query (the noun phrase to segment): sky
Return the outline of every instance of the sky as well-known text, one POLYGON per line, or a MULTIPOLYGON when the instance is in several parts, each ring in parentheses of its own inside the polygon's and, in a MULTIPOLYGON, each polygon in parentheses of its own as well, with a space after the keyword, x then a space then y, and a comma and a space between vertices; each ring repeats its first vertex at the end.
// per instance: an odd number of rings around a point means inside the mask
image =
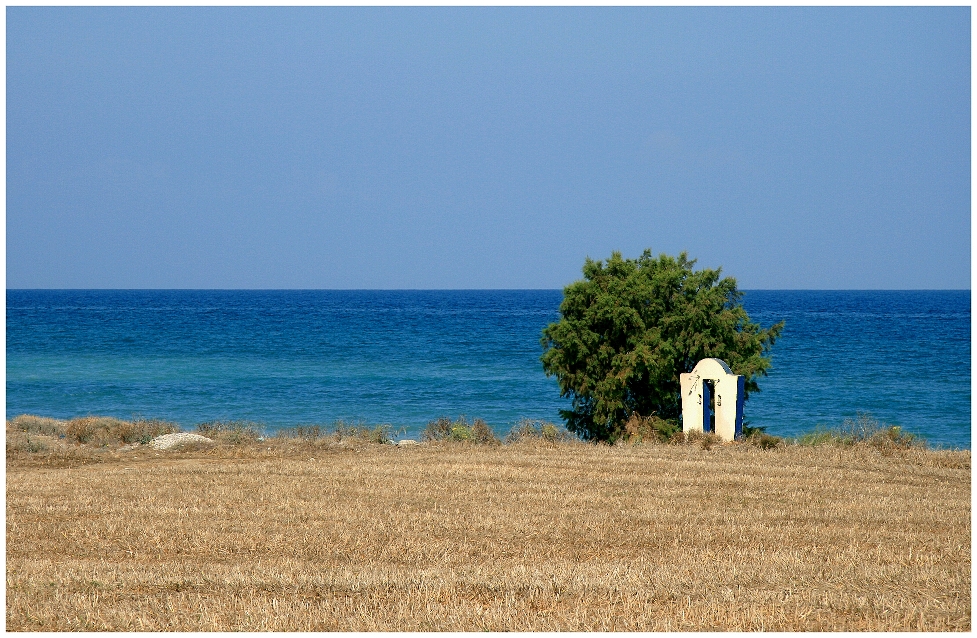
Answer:
POLYGON ((720 267, 744 289, 969 289, 971 272, 970 7, 663 8, 380 7, 6 7, 6 275, 8 288, 240 288, 385 289, 561 288, 580 277, 584 258, 687 252, 702 267, 720 267))

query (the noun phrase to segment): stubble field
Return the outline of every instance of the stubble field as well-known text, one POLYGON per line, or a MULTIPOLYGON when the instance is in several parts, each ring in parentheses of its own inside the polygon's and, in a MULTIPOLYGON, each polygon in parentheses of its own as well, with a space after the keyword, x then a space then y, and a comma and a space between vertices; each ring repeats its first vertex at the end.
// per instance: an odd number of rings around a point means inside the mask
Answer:
POLYGON ((406 630, 971 630, 970 452, 909 450, 886 454, 864 447, 790 446, 767 450, 745 445, 642 445, 633 447, 534 442, 488 445, 441 442, 411 446, 342 441, 275 440, 174 451, 148 449, 11 453, 9 428, 6 483, 6 630, 279 630, 406 630))

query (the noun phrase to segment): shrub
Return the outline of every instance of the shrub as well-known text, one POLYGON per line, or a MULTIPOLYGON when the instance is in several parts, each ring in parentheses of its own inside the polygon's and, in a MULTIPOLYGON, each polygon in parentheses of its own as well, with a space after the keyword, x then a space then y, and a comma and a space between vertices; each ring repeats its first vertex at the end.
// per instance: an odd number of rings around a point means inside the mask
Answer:
POLYGON ((112 433, 119 442, 126 444, 136 443, 145 444, 160 435, 178 432, 180 428, 176 424, 158 419, 139 419, 134 421, 120 421, 116 424, 112 433))
POLYGON ((445 440, 450 438, 452 422, 450 418, 446 417, 440 417, 437 419, 429 422, 426 426, 421 439, 434 441, 439 440, 445 440))
POLYGON ((772 449, 780 446, 785 443, 781 437, 773 436, 761 431, 752 433, 744 437, 745 441, 750 444, 761 449, 772 449))
POLYGON ((65 434, 67 439, 80 444, 90 443, 105 445, 119 442, 118 431, 127 427, 124 421, 111 417, 86 416, 69 420, 65 427, 65 434))
POLYGON ((711 450, 713 446, 722 443, 722 439, 716 434, 711 432, 691 431, 682 435, 682 440, 687 444, 698 444, 704 450, 711 450))
POLYGON ((248 421, 225 421, 217 420, 196 425, 197 433, 218 442, 235 445, 254 443, 261 437, 262 428, 260 424, 248 421))
MULTIPOLYGON (((796 439, 796 444, 804 446, 818 446, 828 444, 845 444, 839 432, 830 430, 819 424, 813 431, 805 433, 796 439)), ((851 444, 850 440, 847 444, 851 444)))
POLYGON ((276 431, 275 437, 285 439, 303 439, 309 441, 314 441, 325 437, 326 433, 321 426, 317 425, 301 426, 282 428, 276 431))
POLYGON ((460 416, 455 422, 448 417, 441 417, 428 423, 422 435, 422 439, 430 441, 465 441, 478 444, 497 444, 501 442, 491 428, 484 420, 477 418, 472 422, 468 422, 464 416, 460 416))
POLYGON ((506 437, 506 442, 531 441, 544 441, 550 443, 569 442, 577 438, 565 428, 552 423, 540 420, 522 419, 510 430, 506 437))
POLYGON ((42 441, 41 441, 36 438, 32 439, 29 435, 25 435, 25 443, 24 450, 30 453, 36 453, 41 452, 47 449, 47 445, 42 441))
POLYGON ((66 439, 78 443, 88 443, 94 436, 96 431, 94 418, 90 417, 73 419, 68 422, 65 428, 66 439))
POLYGON ((353 439, 361 442, 386 444, 391 440, 392 434, 392 426, 389 424, 382 424, 373 426, 369 426, 364 423, 356 424, 348 424, 341 420, 336 422, 334 430, 334 435, 337 441, 345 439, 353 439))
POLYGON ((922 448, 926 447, 925 441, 920 437, 905 431, 899 426, 889 425, 884 425, 869 436, 866 440, 867 444, 877 449, 884 454, 890 454, 894 451, 901 450, 907 450, 914 447, 918 447, 922 448))
POLYGON ((389 424, 379 424, 362 432, 362 437, 368 442, 380 444, 390 443, 392 436, 392 426, 389 424))
POLYGON ((20 431, 40 434, 62 438, 66 437, 66 421, 26 414, 14 417, 7 425, 12 428, 20 431))
POLYGON ((676 420, 667 420, 654 415, 643 417, 637 413, 633 413, 624 424, 624 434, 616 439, 622 442, 633 444, 645 442, 669 442, 682 432, 681 427, 676 420))
POLYGON ((139 419, 128 421, 109 417, 87 416, 64 421, 29 415, 21 415, 8 422, 9 427, 15 430, 66 439, 71 442, 82 444, 109 445, 136 443, 147 443, 158 435, 179 431, 179 427, 173 423, 157 419, 139 419))
POLYGON ((561 396, 572 399, 572 409, 560 411, 570 431, 588 440, 613 441, 625 435, 626 424, 633 414, 652 414, 677 422, 681 414, 680 373, 690 372, 701 359, 714 356, 727 362, 735 374, 744 375, 746 396, 759 390, 757 380, 766 373, 772 361, 766 355, 783 328, 783 321, 765 330, 749 320, 734 278, 720 278, 720 270, 692 270, 696 260, 689 260, 684 252, 675 258, 662 254, 656 260, 648 249, 637 259, 623 259, 617 251, 605 262, 586 259, 583 269, 584 279, 564 287, 559 320, 543 329, 541 362, 545 373, 558 379, 561 396))
POLYGON ((32 438, 31 434, 22 430, 16 430, 12 432, 8 432, 6 439, 6 451, 8 455, 14 452, 25 452, 29 454, 35 454, 46 450, 48 445, 38 437, 47 437, 35 434, 32 438))
POLYGON ((897 450, 905 450, 915 447, 925 448, 926 444, 924 439, 904 430, 899 426, 882 423, 867 413, 858 413, 855 418, 846 418, 839 428, 829 429, 819 425, 814 431, 803 435, 796 440, 799 445, 825 445, 848 446, 861 445, 874 448, 887 455, 897 450))
MULTIPOLYGON (((142 431, 135 422, 122 422, 115 427, 114 432, 121 441, 122 443, 127 444, 137 442, 142 442, 142 431)), ((145 441, 147 443, 153 438, 151 437, 145 441)))
POLYGON ((908 449, 915 446, 925 446, 923 440, 912 433, 906 432, 899 426, 882 423, 867 413, 858 413, 855 419, 849 418, 844 421, 841 430, 857 443, 863 442, 880 450, 908 449))
POLYGON ((489 444, 494 445, 502 443, 498 437, 488 424, 484 420, 476 418, 473 422, 471 428, 471 440, 477 444, 489 444))

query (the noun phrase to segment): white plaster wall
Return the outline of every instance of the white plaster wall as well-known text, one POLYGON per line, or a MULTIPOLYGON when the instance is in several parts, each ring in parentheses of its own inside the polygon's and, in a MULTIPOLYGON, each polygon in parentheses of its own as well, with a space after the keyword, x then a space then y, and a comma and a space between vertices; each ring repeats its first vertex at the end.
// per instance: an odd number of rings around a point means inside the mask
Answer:
POLYGON ((701 405, 702 394, 701 389, 701 379, 697 374, 689 373, 680 373, 680 381, 682 400, 683 432, 703 431, 703 411, 701 405))
POLYGON ((723 360, 708 357, 698 362, 692 372, 679 374, 682 397, 683 423, 683 432, 704 431, 703 415, 702 386, 705 380, 714 381, 715 403, 715 434, 724 441, 734 440, 736 432, 737 404, 740 391, 739 375, 735 375, 723 360))
POLYGON ((737 384, 736 375, 725 375, 715 380, 715 411, 716 417, 715 421, 716 433, 723 441, 732 441, 735 436, 736 400, 737 384))

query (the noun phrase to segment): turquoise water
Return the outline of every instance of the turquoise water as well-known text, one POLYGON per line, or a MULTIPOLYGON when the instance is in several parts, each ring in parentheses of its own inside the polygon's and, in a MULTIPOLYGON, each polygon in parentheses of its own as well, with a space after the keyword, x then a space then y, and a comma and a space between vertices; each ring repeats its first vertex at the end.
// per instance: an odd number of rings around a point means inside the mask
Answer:
MULTIPOLYGON (((89 291, 7 290, 7 417, 26 412, 62 418, 88 414, 157 417, 175 421, 186 427, 212 419, 253 420, 274 427, 345 420, 392 424, 409 436, 418 434, 428 421, 442 415, 482 417, 502 435, 522 416, 559 422, 558 410, 569 404, 559 397, 556 381, 541 373, 539 336, 544 325, 559 318, 560 290, 448 291, 89 291)), ((779 435, 796 435, 821 425, 834 426, 861 411, 902 426, 939 446, 970 447, 970 291, 747 291, 743 302, 753 319, 766 326, 784 318, 787 326, 773 350, 773 369, 745 406, 746 421, 779 435)))

